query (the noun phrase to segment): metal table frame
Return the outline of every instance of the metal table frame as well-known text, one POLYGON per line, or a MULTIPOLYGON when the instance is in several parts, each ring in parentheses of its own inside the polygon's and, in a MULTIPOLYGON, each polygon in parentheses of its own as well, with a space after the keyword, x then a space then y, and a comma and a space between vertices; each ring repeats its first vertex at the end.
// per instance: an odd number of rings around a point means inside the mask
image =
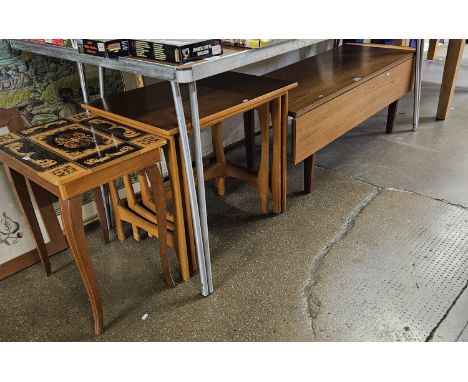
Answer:
MULTIPOLYGON (((124 57, 116 59, 109 59, 83 54, 70 48, 39 44, 22 40, 10 40, 12 47, 16 49, 53 57, 77 62, 84 103, 89 102, 84 64, 93 65, 99 67, 99 80, 101 97, 104 95, 104 68, 108 68, 170 81, 173 95, 181 139, 181 146, 184 159, 184 170, 187 176, 193 222, 197 256, 202 295, 207 296, 213 292, 210 249, 209 242, 201 139, 200 134, 200 124, 196 81, 221 73, 233 70, 322 42, 327 39, 295 39, 284 41, 274 45, 257 49, 231 49, 229 53, 219 56, 184 65, 179 65, 132 57, 124 57), (194 138, 195 156, 198 191, 198 196, 192 168, 192 159, 190 150, 182 98, 180 88, 181 83, 188 84, 190 101, 192 126, 194 138)), ((420 93, 420 64, 416 64, 414 122, 415 130, 418 125, 420 93)), ((418 39, 417 60, 422 58, 422 48, 418 39)), ((105 210, 110 222, 111 218, 110 203, 105 210)), ((102 188, 104 199, 108 200, 107 191, 102 188)))
POLYGON ((420 103, 421 93, 421 82, 422 78, 421 74, 422 70, 422 65, 424 50, 424 39, 417 39, 416 42, 416 56, 415 69, 414 92, 414 99, 413 122, 413 131, 417 130, 419 126, 420 103))

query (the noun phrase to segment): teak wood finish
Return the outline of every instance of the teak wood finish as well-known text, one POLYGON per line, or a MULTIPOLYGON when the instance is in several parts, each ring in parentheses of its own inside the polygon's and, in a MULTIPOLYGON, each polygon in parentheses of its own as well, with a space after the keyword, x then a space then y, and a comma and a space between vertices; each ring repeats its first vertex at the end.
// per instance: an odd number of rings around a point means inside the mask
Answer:
POLYGON ((428 60, 433 60, 435 59, 437 55, 438 45, 438 39, 430 39, 428 48, 427 57, 428 60))
MULTIPOLYGON (((183 200, 185 189, 182 185, 186 181, 179 172, 180 165, 178 155, 178 141, 173 132, 163 133, 156 134, 167 142, 163 149, 170 179, 170 191, 173 204, 174 214, 166 216, 170 221, 167 237, 169 246, 175 249, 179 261, 182 280, 187 282, 190 278, 190 266, 194 272, 197 268, 195 244, 192 231, 187 229, 186 224, 191 224, 190 209, 187 213, 184 209, 184 203, 189 204, 187 194, 187 202, 183 200), (190 249, 190 265, 188 259, 188 245, 190 249)), ((115 185, 110 184, 111 198, 114 204, 116 203, 115 212, 117 238, 124 241, 125 237, 122 222, 125 221, 131 224, 134 239, 139 240, 139 228, 145 230, 149 236, 155 236, 157 231, 157 220, 154 214, 154 205, 151 201, 150 190, 146 182, 144 175, 140 173, 137 178, 140 185, 143 206, 137 201, 128 175, 124 178, 127 203, 121 201, 117 194, 112 198, 112 190, 115 185)), ((136 123, 131 120, 117 116, 88 105, 81 105, 86 109, 91 109, 95 111, 94 115, 101 115, 114 121, 130 125, 139 130, 154 133, 155 129, 144 124, 136 123)))
POLYGON ((387 134, 392 131, 396 112, 398 99, 411 90, 414 59, 414 49, 405 47, 385 47, 370 45, 348 44, 304 60, 268 74, 268 77, 298 82, 299 86, 289 92, 288 115, 293 117, 292 154, 294 165, 305 160, 304 190, 310 192, 312 179, 313 157, 316 152, 385 107, 390 105, 387 123, 387 134))
POLYGON ((110 121, 104 121, 110 128, 106 130, 90 128, 89 121, 93 116, 85 112, 76 116, 15 133, 10 133, 0 137, 0 161, 4 164, 7 174, 13 185, 13 189, 24 210, 33 233, 44 268, 50 273, 47 251, 29 197, 25 197, 27 191, 25 178, 47 190, 59 199, 63 226, 71 252, 75 260, 88 296, 94 321, 94 331, 98 336, 103 330, 103 311, 100 291, 87 246, 82 217, 81 194, 107 183, 113 184, 114 180, 133 172, 143 171, 151 184, 151 195, 156 211, 161 262, 165 279, 170 286, 174 285, 167 257, 167 229, 165 200, 162 177, 157 164, 161 159, 161 148, 165 145, 166 141, 153 135, 136 131, 127 126, 116 125, 110 121))
POLYGON ((413 61, 409 60, 394 68, 390 68, 385 72, 332 99, 313 110, 295 117, 293 122, 294 140, 293 160, 295 165, 313 154, 373 115, 389 104, 400 98, 410 90, 412 65, 413 61))
MULTIPOLYGON (((233 116, 257 109, 271 111, 275 139, 273 145, 273 161, 271 185, 273 200, 273 212, 280 213, 284 211, 280 189, 285 189, 285 173, 281 168, 286 161, 281 158, 285 153, 282 139, 285 119, 281 117, 282 100, 290 90, 297 86, 295 82, 277 80, 237 73, 228 72, 202 80, 197 83, 201 128, 213 127, 213 141, 217 142, 217 158, 221 158, 221 149, 219 140, 221 136, 219 124, 233 116)), ((123 122, 168 139, 178 135, 178 127, 170 85, 163 82, 143 88, 136 89, 125 93, 115 94, 87 105, 82 105, 85 109, 114 120, 123 122)), ((226 176, 236 177, 259 188, 261 212, 268 212, 268 179, 267 160, 263 160, 263 165, 256 176, 251 172, 229 163, 217 162, 215 167, 207 170, 205 180, 215 177, 220 191, 224 190, 222 178, 226 176)), ((183 110, 190 110, 188 103, 188 86, 181 86, 183 99, 187 100, 183 110)), ((191 129, 190 115, 186 115, 187 128, 191 129)), ((171 153, 174 148, 169 145, 171 153)), ((176 152, 180 159, 181 154, 176 152)), ((267 157, 268 153, 262 154, 267 157)))
MULTIPOLYGON (((227 72, 197 82, 200 122, 203 129, 223 121, 233 116, 255 108, 283 95, 297 86, 297 83, 279 80, 273 80, 263 77, 231 72, 227 72)), ((122 93, 114 94, 81 106, 94 113, 139 127, 148 132, 164 137, 178 134, 178 127, 171 89, 169 82, 163 82, 122 93)), ((188 94, 188 86, 182 85, 181 92, 184 103, 184 110, 187 110, 186 120, 187 128, 191 130, 191 117, 188 113, 190 106, 188 94)))
MULTIPOLYGON (((441 120, 445 120, 448 116, 455 88, 456 81, 462 58, 466 39, 450 39, 448 45, 446 58, 439 97, 436 119, 441 120)), ((427 60, 433 60, 437 57, 438 39, 430 39, 427 55, 427 60)))
POLYGON ((465 39, 450 39, 448 46, 446 60, 442 80, 437 111, 436 118, 440 120, 444 120, 447 118, 455 89, 455 86, 458 73, 463 55, 464 48, 466 41, 465 39))

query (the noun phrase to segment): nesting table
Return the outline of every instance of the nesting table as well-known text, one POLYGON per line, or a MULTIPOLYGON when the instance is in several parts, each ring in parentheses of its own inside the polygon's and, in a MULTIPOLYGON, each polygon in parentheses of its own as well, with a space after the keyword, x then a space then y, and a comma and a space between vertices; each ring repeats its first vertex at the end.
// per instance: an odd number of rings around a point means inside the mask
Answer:
MULTIPOLYGON (((167 261, 167 224, 162 177, 157 164, 161 159, 161 149, 166 142, 156 136, 124 126, 120 126, 114 129, 98 129, 87 123, 90 117, 86 112, 72 117, 0 136, 0 162, 4 163, 5 169, 20 202, 29 199, 25 178, 59 198, 63 227, 72 253, 88 296, 94 321, 94 331, 98 336, 103 330, 103 311, 100 291, 87 246, 82 217, 82 194, 130 173, 137 171, 144 171, 151 183, 152 194, 156 207, 156 214, 158 218, 159 246, 164 273, 167 282, 172 280, 167 261)), ((40 254, 46 252, 43 238, 39 229, 34 236, 40 254)), ((38 223, 30 214, 27 219, 31 227, 37 227, 38 223)))
MULTIPOLYGON (((296 81, 286 81, 232 72, 227 72, 199 81, 198 87, 198 99, 200 111, 200 125, 202 129, 211 127, 216 162, 205 169, 205 180, 217 178, 218 194, 224 194, 224 177, 228 176, 240 179, 258 188, 260 193, 261 209, 263 213, 268 213, 269 171, 269 126, 270 114, 273 133, 273 149, 271 179, 271 187, 273 212, 278 214, 285 211, 286 197, 286 166, 287 102, 288 92, 297 86, 296 81), (254 109, 258 109, 262 136, 262 155, 258 175, 225 160, 221 128, 222 122, 232 117, 254 109)), ((111 95, 82 106, 93 113, 156 134, 168 141, 166 157, 170 158, 176 155, 182 161, 178 143, 180 137, 174 107, 171 101, 171 90, 167 81, 142 88, 111 95)), ((170 171, 172 180, 178 180, 177 166, 170 166, 170 171)), ((182 94, 188 94, 188 87, 181 85, 182 94)), ((187 215, 187 224, 192 229, 191 218, 187 215)), ((188 129, 192 131, 190 122, 186 121, 188 129)))

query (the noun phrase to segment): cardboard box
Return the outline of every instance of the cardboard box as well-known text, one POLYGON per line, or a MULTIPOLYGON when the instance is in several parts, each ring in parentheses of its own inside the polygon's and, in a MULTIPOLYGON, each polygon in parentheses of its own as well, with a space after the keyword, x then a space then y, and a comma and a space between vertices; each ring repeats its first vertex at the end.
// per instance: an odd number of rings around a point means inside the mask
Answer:
POLYGON ((222 54, 222 47, 220 39, 211 39, 209 40, 130 40, 131 50, 131 54, 137 57, 148 58, 182 64, 193 61, 222 54))
POLYGON ((59 46, 65 46, 66 39, 44 39, 45 43, 48 44, 59 46))
POLYGON ((222 42, 223 45, 250 48, 259 48, 268 46, 276 44, 285 41, 285 39, 223 39, 222 42))
POLYGON ((35 43, 46 44, 71 48, 77 49, 76 39, 28 39, 25 41, 30 41, 35 43))
POLYGON ((124 39, 105 40, 103 39, 78 39, 77 42, 78 51, 81 53, 107 58, 114 58, 129 55, 129 45, 128 40, 124 39))

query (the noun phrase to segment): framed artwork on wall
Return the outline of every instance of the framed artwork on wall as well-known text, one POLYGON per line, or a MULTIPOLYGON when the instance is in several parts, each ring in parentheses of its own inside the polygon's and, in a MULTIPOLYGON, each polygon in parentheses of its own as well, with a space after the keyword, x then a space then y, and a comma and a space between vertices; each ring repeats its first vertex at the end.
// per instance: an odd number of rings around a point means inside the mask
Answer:
MULTIPOLYGON (((0 191, 2 195, 2 199, 0 209, 0 280, 26 267, 40 260, 35 251, 36 246, 27 222, 20 209, 15 198, 4 170, 3 166, 0 166, 0 191)), ((40 214, 36 214, 46 243, 50 242, 43 220, 40 214)), ((35 200, 32 198, 34 205, 35 200)))

